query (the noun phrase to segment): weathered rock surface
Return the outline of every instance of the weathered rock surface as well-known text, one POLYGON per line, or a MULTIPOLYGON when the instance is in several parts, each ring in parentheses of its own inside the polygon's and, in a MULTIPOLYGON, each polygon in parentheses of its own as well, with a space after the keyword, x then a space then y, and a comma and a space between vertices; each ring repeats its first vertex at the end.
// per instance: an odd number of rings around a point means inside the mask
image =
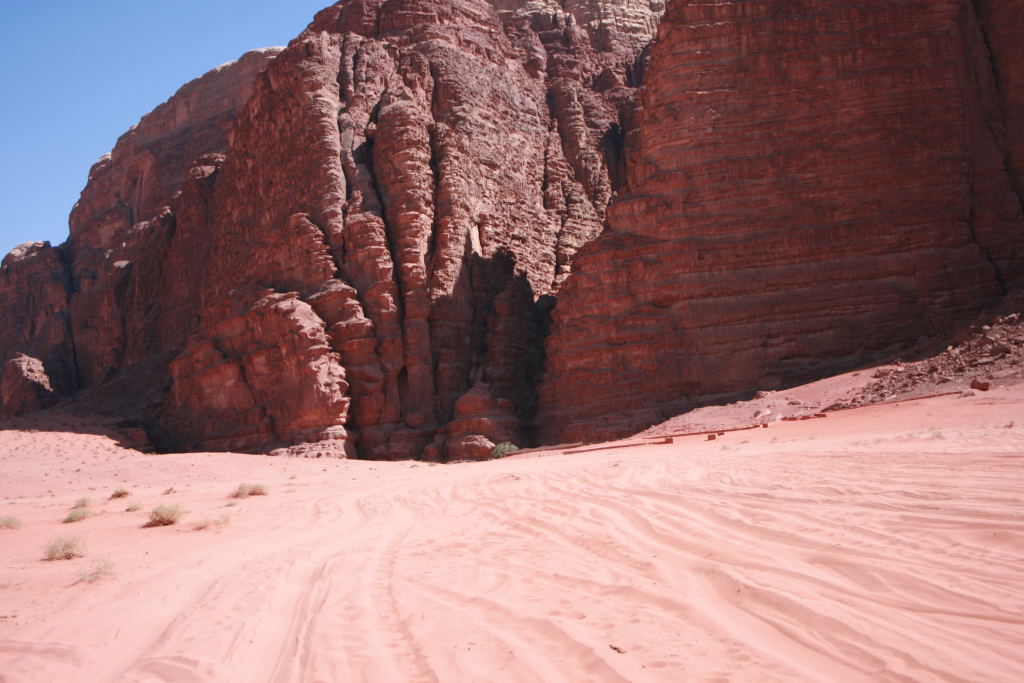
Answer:
POLYGON ((449 458, 461 460, 489 458, 494 444, 508 442, 518 444, 525 443, 527 437, 524 428, 517 416, 514 403, 506 398, 495 398, 492 394, 491 387, 480 381, 456 401, 454 418, 446 425, 445 434, 438 436, 438 446, 447 441, 449 458), (485 441, 489 445, 484 452, 485 441))
POLYGON ((118 141, 112 153, 97 163, 71 217, 71 239, 59 249, 39 242, 16 248, 0 268, 0 362, 24 353, 40 362, 16 380, 46 377, 57 397, 80 392, 112 412, 144 420, 158 447, 286 452, 311 456, 479 458, 497 443, 594 439, 622 434, 695 405, 823 376, 945 332, 1024 281, 1020 170, 1024 155, 1024 59, 1017 47, 1024 31, 1024 0, 952 0, 858 4, 785 0, 673 4, 646 59, 664 4, 659 0, 352 0, 327 7, 287 48, 256 51, 183 87, 118 141))
MULTIPOLYGON (((245 53, 239 60, 218 67, 180 88, 168 101, 157 107, 118 140, 112 152, 99 160, 90 171, 88 183, 70 214, 70 238, 63 248, 69 258, 73 287, 69 308, 80 384, 89 388, 151 354, 181 346, 183 336, 195 330, 194 311, 198 299, 195 254, 186 254, 173 246, 176 216, 167 206, 177 192, 199 171, 194 166, 198 157, 224 151, 234 119, 253 93, 256 77, 282 48, 268 48, 245 53)), ((204 212, 209 196, 186 191, 177 203, 180 213, 204 212)))
POLYGON ((478 434, 467 434, 462 436, 451 438, 448 443, 448 458, 453 461, 476 460, 488 460, 492 455, 495 444, 490 439, 478 434))
POLYGON ((68 392, 77 386, 77 373, 71 336, 68 303, 72 288, 70 269, 64 254, 46 242, 31 242, 20 245, 5 257, 0 265, 0 361, 5 362, 21 353, 37 358, 42 362, 57 391, 68 392))
POLYGON ((348 410, 347 385, 338 354, 332 351, 321 319, 295 293, 279 294, 268 291, 254 294, 257 302, 235 316, 225 310, 217 323, 195 339, 171 363, 172 392, 162 421, 174 448, 187 450, 200 447, 227 450, 280 447, 288 442, 343 441, 347 435, 337 418, 348 410))
POLYGON ((58 399, 42 362, 38 359, 19 353, 6 363, 0 375, 0 418, 8 418, 39 410, 54 404, 58 399))
POLYGON ((111 153, 103 156, 90 170, 88 182, 70 215, 71 240, 77 248, 86 245, 98 248, 113 248, 126 231, 139 222, 150 218, 180 187, 194 160, 204 154, 224 150, 232 123, 238 112, 251 96, 256 77, 282 48, 266 48, 248 52, 238 60, 220 66, 181 87, 170 99, 146 115, 118 140, 111 153))
POLYGON ((1022 133, 1019 38, 1024 22, 1020 1, 880 3, 772 1, 734 3, 677 2, 669 6, 653 47, 636 127, 627 137, 628 193, 609 209, 610 231, 577 253, 572 276, 560 293, 552 328, 538 420, 544 440, 596 439, 628 432, 699 404, 823 376, 948 329, 994 301, 1022 279, 1024 230, 1016 171, 1022 133))
POLYGON ((467 429, 500 423, 504 433, 528 436, 543 359, 542 341, 550 299, 568 275, 577 249, 602 231, 606 207, 623 176, 621 137, 639 73, 638 60, 662 12, 661 0, 590 0, 577 2, 358 0, 328 7, 286 50, 251 54, 187 86, 120 140, 110 158, 99 161, 71 218, 69 313, 77 387, 108 386, 142 368, 166 388, 163 398, 140 407, 162 447, 264 450, 295 442, 342 441, 367 458, 419 456, 429 444, 444 458, 448 436, 473 436, 467 429), (478 382, 488 386, 487 414, 457 413, 458 400, 478 382))

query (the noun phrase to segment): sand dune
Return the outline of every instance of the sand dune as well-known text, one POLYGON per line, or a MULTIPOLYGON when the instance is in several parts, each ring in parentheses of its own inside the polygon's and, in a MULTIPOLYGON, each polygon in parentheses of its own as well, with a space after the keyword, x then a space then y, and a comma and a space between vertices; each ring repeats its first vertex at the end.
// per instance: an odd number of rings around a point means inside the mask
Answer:
POLYGON ((705 440, 690 436, 666 445, 627 441, 615 448, 572 454, 531 454, 488 463, 445 465, 270 458, 229 454, 144 455, 118 447, 110 437, 73 422, 33 433, 25 420, 0 433, 0 515, 21 518, 22 528, 0 531, 0 681, 19 681, 1019 681, 1024 672, 1024 389, 1008 388, 968 398, 951 397, 867 408, 705 440), (42 562, 43 545, 58 534, 75 534, 87 545, 85 558, 42 562), (142 529, 147 510, 160 503, 179 504, 190 512, 177 526, 142 529), (75 498, 91 496, 94 516, 73 524, 59 523, 75 498), (265 483, 270 495, 236 500, 227 496, 240 481, 265 483), (79 580, 100 557, 109 560, 117 576, 93 582, 79 580), (105 500, 119 486, 133 491, 126 499, 105 500))

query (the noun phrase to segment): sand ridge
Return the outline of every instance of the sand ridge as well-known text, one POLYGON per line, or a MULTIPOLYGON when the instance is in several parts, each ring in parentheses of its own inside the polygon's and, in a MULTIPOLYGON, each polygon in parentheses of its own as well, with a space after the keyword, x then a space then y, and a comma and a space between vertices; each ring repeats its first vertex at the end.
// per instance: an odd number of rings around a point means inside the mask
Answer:
POLYGON ((0 530, 0 681, 748 681, 781 680, 877 681, 1022 680, 1024 671, 1024 388, 1010 387, 965 398, 953 397, 870 407, 703 440, 699 437, 573 454, 544 453, 483 463, 448 465, 278 458, 233 454, 145 455, 117 445, 108 428, 67 417, 43 431, 46 414, 13 422, 0 435, 0 515, 22 519, 21 529, 0 530), (42 546, 62 533, 79 536, 87 547, 84 559, 43 562, 42 546), (142 529, 148 509, 166 502, 189 511, 176 526, 142 529), (91 497, 93 515, 80 523, 60 524, 68 509, 82 496, 91 497), (240 481, 266 484, 270 495, 236 500, 228 496, 240 481), (78 578, 99 559, 107 559, 117 575, 91 583, 78 578), (106 500, 116 487, 132 490, 127 498, 106 500))

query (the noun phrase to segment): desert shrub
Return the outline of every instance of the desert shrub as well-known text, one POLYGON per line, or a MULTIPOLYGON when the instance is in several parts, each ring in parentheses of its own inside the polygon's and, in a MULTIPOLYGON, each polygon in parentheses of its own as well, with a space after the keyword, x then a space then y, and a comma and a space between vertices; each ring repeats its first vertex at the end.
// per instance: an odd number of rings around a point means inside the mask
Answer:
POLYGON ((126 497, 130 495, 129 491, 125 489, 117 489, 111 494, 110 499, 117 499, 126 497))
POLYGON ((91 516, 91 512, 86 507, 76 507, 72 509, 62 521, 64 523, 72 523, 81 521, 91 516))
POLYGON ((85 497, 79 499, 73 504, 73 509, 82 509, 90 507, 90 500, 85 497))
POLYGON ((173 486, 168 488, 163 492, 163 495, 169 495, 173 493, 175 493, 175 489, 173 486))
POLYGON ((11 516, 0 517, 0 529, 7 529, 12 530, 20 528, 23 524, 19 518, 11 516))
POLYGON ((194 524, 192 528, 196 531, 199 531, 207 529, 213 526, 223 526, 230 523, 230 516, 227 515, 223 515, 214 519, 206 518, 194 524))
POLYGON ((133 503, 127 507, 125 511, 128 512, 133 512, 138 511, 142 509, 142 505, 138 503, 133 503))
POLYGON ((182 509, 178 506, 173 506, 161 505, 151 510, 149 521, 145 526, 149 527, 164 526, 176 524, 180 520, 184 513, 182 509))
POLYGON ((93 565, 79 573, 78 577, 80 582, 84 582, 93 583, 105 578, 111 578, 116 575, 112 563, 107 559, 96 559, 93 565))
POLYGON ((268 495, 267 488, 261 484, 253 484, 241 483, 230 496, 234 498, 245 498, 251 496, 268 495))
POLYGON ((503 442, 494 446, 491 452, 491 458, 501 458, 516 452, 519 451, 519 447, 513 443, 509 442, 503 442))
POLYGON ((84 555, 84 546, 78 538, 62 536, 55 539, 48 544, 44 552, 44 558, 49 561, 56 560, 70 560, 84 555))

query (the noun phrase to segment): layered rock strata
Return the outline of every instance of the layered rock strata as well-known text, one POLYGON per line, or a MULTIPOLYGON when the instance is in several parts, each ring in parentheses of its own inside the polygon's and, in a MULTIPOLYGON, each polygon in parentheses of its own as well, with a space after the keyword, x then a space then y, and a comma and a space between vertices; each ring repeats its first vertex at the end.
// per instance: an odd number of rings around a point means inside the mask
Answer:
MULTIPOLYGON (((513 434, 527 440, 543 358, 541 341, 551 298, 570 272, 576 250, 601 232, 607 205, 622 178, 621 131, 631 107, 640 54, 654 32, 662 3, 636 0, 592 0, 577 2, 357 0, 328 7, 284 51, 260 51, 187 86, 120 141, 110 158, 99 161, 72 216, 71 240, 65 247, 65 304, 74 386, 89 389, 145 369, 152 381, 166 385, 166 395, 140 408, 163 448, 264 450, 293 443, 327 441, 367 458, 446 456, 449 437, 481 436, 474 444, 513 434)), ((2 347, 12 353, 25 344, 17 340, 2 347)))
POLYGON ((351 0, 327 8, 287 48, 256 51, 191 83, 134 127, 94 169, 71 218, 71 238, 58 249, 41 242, 21 245, 0 266, 0 361, 6 362, 4 415, 29 410, 79 391, 111 411, 142 418, 160 448, 268 451, 286 445, 303 454, 449 458, 485 457, 493 443, 593 439, 622 434, 693 406, 827 375, 947 331, 1024 279, 1019 169, 1024 162, 1022 61, 1016 46, 1024 28, 1023 0, 860 3, 753 0, 741 3, 673 3, 647 63, 648 44, 663 9, 660 0, 351 0), (642 78, 646 87, 638 110, 633 98, 642 78))
POLYGON ((1024 226, 1017 175, 1022 129, 1019 80, 1024 74, 1015 40, 1024 28, 1023 3, 1013 0, 877 3, 770 1, 733 3, 679 2, 669 5, 653 47, 636 127, 627 136, 628 192, 608 210, 610 231, 580 251, 555 311, 538 421, 546 441, 593 439, 622 434, 700 404, 824 376, 908 345, 922 336, 942 334, 1022 281, 1024 226))

